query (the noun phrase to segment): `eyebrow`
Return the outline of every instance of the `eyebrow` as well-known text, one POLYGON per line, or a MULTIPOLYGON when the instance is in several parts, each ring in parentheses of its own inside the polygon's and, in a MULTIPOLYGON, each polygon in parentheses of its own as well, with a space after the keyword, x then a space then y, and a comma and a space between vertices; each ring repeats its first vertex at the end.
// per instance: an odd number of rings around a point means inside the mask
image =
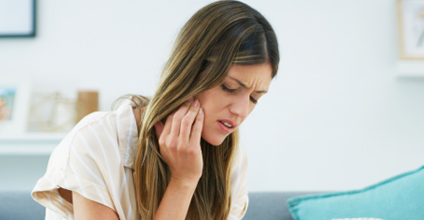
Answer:
MULTIPOLYGON (((230 76, 227 76, 230 78, 236 81, 243 87, 247 89, 251 89, 248 87, 243 83, 237 79, 234 78, 230 76)), ((267 93, 267 91, 265 90, 261 90, 257 91, 254 92, 258 93, 267 93)))

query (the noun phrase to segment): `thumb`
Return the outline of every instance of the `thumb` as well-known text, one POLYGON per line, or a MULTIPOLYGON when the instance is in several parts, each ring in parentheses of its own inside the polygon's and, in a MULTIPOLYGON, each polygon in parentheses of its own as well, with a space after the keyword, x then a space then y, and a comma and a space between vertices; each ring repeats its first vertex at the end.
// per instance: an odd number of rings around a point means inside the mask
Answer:
POLYGON ((164 127, 163 123, 159 121, 160 122, 158 122, 154 125, 157 138, 159 139, 161 134, 162 134, 164 127))

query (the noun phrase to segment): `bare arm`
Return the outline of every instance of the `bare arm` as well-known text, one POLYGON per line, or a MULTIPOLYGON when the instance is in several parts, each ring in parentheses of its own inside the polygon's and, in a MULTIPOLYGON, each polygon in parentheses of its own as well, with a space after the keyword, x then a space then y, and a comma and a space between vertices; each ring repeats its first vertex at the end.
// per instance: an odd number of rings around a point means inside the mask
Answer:
POLYGON ((75 192, 72 192, 72 198, 74 206, 74 214, 75 220, 119 220, 119 217, 115 211, 110 208, 106 206, 96 202, 88 199, 75 192))
POLYGON ((164 195, 160 203, 159 207, 155 216, 153 220, 170 220, 168 219, 182 220, 186 218, 186 217, 190 202, 196 188, 197 183, 180 183, 176 181, 171 181, 168 185, 164 195))
POLYGON ((157 212, 154 217, 154 220, 182 220, 186 219, 187 212, 192 198, 198 182, 202 174, 203 166, 203 161, 200 143, 204 116, 200 108, 200 102, 197 100, 189 99, 174 113, 169 115, 165 123, 159 122, 155 124, 156 133, 158 137, 158 141, 160 146, 160 152, 165 161, 169 166, 171 174, 171 180, 159 205, 157 212))
MULTIPOLYGON (((192 198, 194 191, 196 187, 196 184, 186 183, 179 183, 175 181, 171 181, 168 186, 163 197, 156 214, 153 220, 172 219, 185 219, 187 214, 188 208, 192 198)), ((108 207, 101 204, 88 199, 73 191, 71 199, 72 199, 74 204, 74 215, 76 220, 97 220, 118 220, 119 218, 116 212, 108 207)))

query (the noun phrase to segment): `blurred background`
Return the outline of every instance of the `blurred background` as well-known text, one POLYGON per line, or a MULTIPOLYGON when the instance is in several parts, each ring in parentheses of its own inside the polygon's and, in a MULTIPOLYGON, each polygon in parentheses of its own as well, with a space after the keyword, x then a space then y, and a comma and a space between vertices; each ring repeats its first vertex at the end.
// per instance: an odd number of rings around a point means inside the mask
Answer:
MULTIPOLYGON (((396 0, 277 0, 246 0, 245 2, 263 14, 275 29, 280 45, 281 60, 278 75, 271 84, 269 93, 262 98, 253 112, 241 127, 241 142, 249 157, 248 180, 247 186, 249 191, 332 191, 358 189, 407 171, 416 169, 424 165, 424 75, 423 60, 401 60, 399 48, 398 8, 396 0), (411 63, 413 69, 405 74, 401 67, 411 63)), ((21 132, 10 133, 6 126, 0 127, 0 190, 31 189, 45 171, 50 153, 65 135, 68 128, 57 129, 49 132, 28 132, 28 121, 34 120, 34 112, 48 112, 33 102, 43 94, 45 98, 52 94, 59 94, 62 98, 61 112, 66 112, 78 98, 78 91, 98 91, 98 110, 110 111, 112 102, 120 96, 130 93, 150 96, 154 93, 162 69, 169 55, 178 32, 184 24, 197 10, 211 2, 202 0, 122 1, 103 0, 87 1, 78 0, 68 1, 38 0, 36 10, 36 37, 10 37, 0 38, 0 82, 15 81, 26 91, 15 108, 27 110, 13 115, 15 125, 25 119, 26 128, 15 128, 21 132)))

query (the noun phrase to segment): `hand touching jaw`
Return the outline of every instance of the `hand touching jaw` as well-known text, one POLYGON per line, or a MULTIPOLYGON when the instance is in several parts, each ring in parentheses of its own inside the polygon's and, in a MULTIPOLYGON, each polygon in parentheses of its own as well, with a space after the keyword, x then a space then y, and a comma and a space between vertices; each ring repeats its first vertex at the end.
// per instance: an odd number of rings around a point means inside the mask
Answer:
POLYGON ((200 102, 204 111, 204 123, 202 133, 202 138, 209 143, 213 145, 218 145, 222 143, 226 137, 240 125, 252 111, 257 103, 259 98, 268 91, 272 78, 272 68, 270 63, 255 65, 232 65, 229 70, 226 77, 222 83, 195 96, 200 102))

